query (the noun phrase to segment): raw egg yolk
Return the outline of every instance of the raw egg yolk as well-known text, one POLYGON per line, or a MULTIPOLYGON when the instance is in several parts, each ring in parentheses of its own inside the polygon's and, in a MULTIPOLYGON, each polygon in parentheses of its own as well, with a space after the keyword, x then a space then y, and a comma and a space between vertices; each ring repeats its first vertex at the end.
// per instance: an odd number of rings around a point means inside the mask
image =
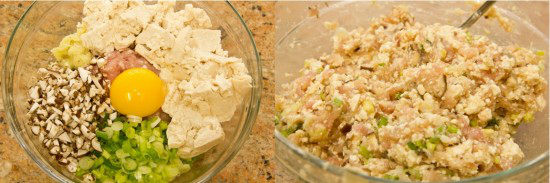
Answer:
POLYGON ((110 97, 112 106, 119 112, 126 115, 132 115, 142 117, 148 116, 156 112, 163 104, 167 91, 166 85, 164 83, 154 72, 144 68, 133 68, 124 71, 115 78, 111 84, 110 91, 110 97))

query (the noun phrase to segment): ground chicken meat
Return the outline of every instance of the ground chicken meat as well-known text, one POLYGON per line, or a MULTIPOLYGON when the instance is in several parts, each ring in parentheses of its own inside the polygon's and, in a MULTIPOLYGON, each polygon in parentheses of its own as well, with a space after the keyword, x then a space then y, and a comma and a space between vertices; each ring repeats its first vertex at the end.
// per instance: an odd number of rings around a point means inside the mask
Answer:
POLYGON ((316 59, 307 59, 298 79, 286 86, 285 93, 276 97, 277 129, 293 142, 315 155, 337 165, 362 170, 371 176, 408 181, 458 180, 509 169, 521 162, 524 154, 511 136, 520 123, 533 121, 534 113, 544 109, 546 102, 543 97, 547 84, 542 75, 544 68, 543 57, 530 50, 513 45, 509 46, 500 46, 483 36, 470 34, 467 30, 440 24, 424 25, 415 21, 405 8, 398 7, 390 15, 379 18, 368 28, 360 28, 349 31, 342 28, 335 29, 333 52, 316 59))
POLYGON ((156 69, 153 65, 140 55, 132 50, 128 49, 120 51, 117 50, 112 52, 107 55, 106 62, 100 69, 100 70, 105 77, 111 81, 117 76, 124 71, 131 68, 136 68, 140 67, 149 69, 157 74, 159 74, 160 71, 156 69))

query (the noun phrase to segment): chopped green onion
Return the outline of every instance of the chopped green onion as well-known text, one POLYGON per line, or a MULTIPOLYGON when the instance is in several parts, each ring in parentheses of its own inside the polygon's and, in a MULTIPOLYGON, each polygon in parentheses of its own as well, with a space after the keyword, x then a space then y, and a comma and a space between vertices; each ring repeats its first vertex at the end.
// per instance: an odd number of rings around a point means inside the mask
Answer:
POLYGON ((279 125, 280 124, 280 120, 278 115, 276 115, 274 121, 275 126, 279 125))
POLYGON ((189 171, 191 168, 189 164, 184 164, 181 168, 182 172, 184 172, 184 173, 189 171))
POLYGON ((75 173, 76 176, 81 177, 89 172, 86 170, 84 170, 80 168, 79 167, 75 173))
POLYGON ((410 149, 415 151, 418 150, 418 146, 417 146, 411 141, 407 143, 407 145, 409 148, 410 149))
POLYGON ((136 179, 141 182, 142 180, 142 176, 141 172, 137 171, 134 173, 135 180, 136 179))
POLYGON ((166 166, 164 169, 163 173, 166 175, 168 176, 166 177, 176 177, 179 173, 179 172, 178 168, 170 166, 166 166))
POLYGON ((415 169, 407 169, 406 172, 407 170, 408 174, 410 174, 411 177, 417 180, 422 180, 422 176, 423 177, 419 170, 415 169))
POLYGON ((93 158, 88 157, 84 157, 80 159, 78 163, 78 168, 82 169, 83 170, 87 170, 91 168, 94 164, 94 160, 91 159, 93 158))
POLYGON ((127 118, 122 115, 119 115, 113 120, 114 122, 119 121, 124 122, 122 121, 127 121, 127 118))
POLYGON ((129 140, 125 140, 127 141, 124 141, 122 145, 122 150, 123 148, 124 152, 131 154, 135 151, 132 146, 129 140))
POLYGON ((374 104, 373 104, 370 100, 366 99, 365 100, 363 103, 363 107, 365 111, 369 114, 371 114, 375 112, 374 104))
POLYGON ((128 126, 128 128, 123 129, 123 131, 127 137, 132 139, 133 138, 134 138, 136 134, 135 133, 135 129, 131 127, 128 126))
POLYGON ((366 159, 370 159, 372 157, 372 153, 368 150, 367 149, 365 146, 360 146, 359 148, 359 152, 358 152, 360 155, 366 159))
POLYGON ((162 120, 158 117, 155 117, 155 118, 151 124, 151 128, 155 128, 161 121, 162 120))
POLYGON ((151 168, 146 166, 140 166, 138 169, 138 171, 142 173, 143 174, 147 174, 151 173, 151 168))
POLYGON ((388 119, 383 115, 381 115, 378 120, 377 123, 377 124, 379 128, 383 126, 386 126, 388 123, 388 119))
POLYGON ((413 143, 415 144, 415 145, 420 148, 425 149, 426 148, 426 144, 424 140, 419 140, 413 143))
POLYGON ((102 157, 98 157, 100 158, 95 159, 94 163, 92 167, 93 168, 95 169, 96 168, 103 164, 105 159, 102 157))
MULTIPOLYGON (((100 139, 100 144, 103 150, 102 152, 92 151, 91 155, 82 158, 79 162, 77 169, 76 175, 80 177, 89 173, 93 175, 96 181, 101 182, 169 182, 179 175, 190 170, 192 161, 187 161, 183 162, 177 155, 178 149, 168 149, 165 131, 167 127, 167 123, 157 118, 142 120, 140 123, 124 121, 119 121, 113 122, 111 126, 105 128, 101 131, 97 129, 96 134, 100 139)), ((295 126, 297 129, 301 124, 295 126)))
MULTIPOLYGON (((161 137, 162 135, 162 133, 160 129, 159 128, 155 128, 154 130, 153 128, 153 135, 156 137, 161 137)), ((163 140, 161 138, 157 138, 159 140, 163 140)))
POLYGON ((435 144, 430 142, 426 142, 426 149, 431 152, 433 152, 435 149, 436 145, 435 144))
POLYGON ((120 132, 118 131, 114 131, 112 136, 112 140, 115 142, 118 142, 120 139, 120 132))
POLYGON ((123 149, 119 149, 117 150, 116 150, 115 154, 117 158, 122 159, 123 159, 129 156, 129 154, 125 152, 124 151, 123 149))
POLYGON ((112 138, 114 132, 112 128, 111 127, 107 127, 102 130, 107 134, 107 138, 109 139, 112 138))
POLYGON ((124 169, 128 170, 132 170, 136 169, 137 165, 138 164, 134 161, 136 160, 130 159, 127 159, 123 160, 122 164, 124 169))
POLYGON ((127 116, 129 122, 131 122, 138 123, 142 121, 142 118, 138 116, 130 115, 127 116))
POLYGON ((471 33, 467 31, 466 34, 466 39, 469 44, 472 44, 473 39, 471 34, 469 34, 471 33))
POLYGON ((292 131, 287 128, 286 129, 282 129, 278 131, 285 137, 289 137, 288 136, 293 133, 293 131, 292 131))
POLYGON ((137 128, 140 123, 138 122, 128 122, 128 125, 135 128, 136 126, 137 128))
POLYGON ((107 133, 102 131, 97 130, 96 132, 96 136, 100 138, 100 139, 107 140, 109 139, 109 137, 107 133))
POLYGON ((447 51, 444 49, 441 50, 441 55, 440 60, 444 61, 446 59, 447 55, 447 51))
POLYGON ((334 98, 333 101, 334 106, 339 107, 341 107, 343 105, 343 101, 337 98, 334 98))
POLYGON ((123 129, 123 123, 121 122, 113 122, 111 126, 111 129, 114 131, 119 131, 123 129))
POLYGON ((395 175, 384 174, 383 177, 384 179, 395 180, 399 180, 399 176, 395 175))
POLYGON ((326 97, 326 94, 323 92, 321 92, 320 97, 322 101, 324 101, 326 97))
POLYGON ((526 114, 525 115, 523 118, 524 122, 528 123, 534 121, 534 116, 532 112, 530 112, 526 114))
POLYGON ((447 128, 447 132, 449 133, 453 133, 453 134, 458 132, 458 128, 454 125, 453 124, 449 124, 447 128))
POLYGON ((477 127, 478 125, 478 120, 471 120, 469 123, 470 126, 473 127, 477 127))
POLYGON ((385 66, 386 63, 378 63, 378 66, 382 67, 385 66))
POLYGON ((395 92, 394 99, 396 100, 400 100, 402 96, 403 92, 397 92, 396 94, 395 92))
POLYGON ((117 172, 115 176, 115 181, 118 183, 123 183, 128 181, 128 178, 126 174, 122 172, 117 172))
POLYGON ((155 142, 151 145, 153 145, 153 149, 159 154, 163 154, 165 153, 164 146, 162 143, 158 142, 155 142))
POLYGON ((496 118, 492 118, 492 119, 488 121, 486 127, 492 127, 498 125, 498 120, 496 118))
POLYGON ((440 133, 442 133, 445 127, 443 126, 441 126, 437 128, 437 131, 440 133))
POLYGON ((159 126, 161 130, 166 130, 168 125, 168 123, 164 121, 161 121, 159 126))
POLYGON ((109 159, 111 156, 109 152, 105 150, 105 151, 102 152, 102 156, 106 158, 107 159, 109 159))
POLYGON ((441 141, 439 137, 430 137, 429 140, 430 143, 437 144, 441 143, 441 141))
POLYGON ((545 54, 545 52, 541 50, 537 51, 536 50, 536 55, 540 56, 544 56, 545 54))

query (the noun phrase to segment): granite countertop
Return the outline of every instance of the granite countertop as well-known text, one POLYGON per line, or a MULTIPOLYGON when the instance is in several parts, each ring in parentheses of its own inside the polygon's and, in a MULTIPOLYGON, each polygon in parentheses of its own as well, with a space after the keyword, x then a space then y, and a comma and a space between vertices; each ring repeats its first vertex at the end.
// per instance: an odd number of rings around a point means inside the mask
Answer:
MULTIPOLYGON (((274 17, 273 10, 274 6, 274 2, 234 2, 233 4, 241 14, 254 36, 262 60, 263 76, 263 91, 261 101, 261 105, 257 120, 248 139, 233 160, 217 175, 213 178, 213 182, 274 182, 274 178, 273 145, 273 133, 274 128, 271 117, 273 113, 274 98, 273 91, 274 86, 273 77, 273 63, 274 27, 273 23, 274 17)), ((9 127, 4 121, 3 105, 0 105, 0 182, 53 182, 27 155, 12 136, 9 127)), ((0 52, 2 57, 11 33, 17 21, 22 14, 32 2, 0 2, 0 52)), ((0 63, 4 58, 0 57, 0 63)))

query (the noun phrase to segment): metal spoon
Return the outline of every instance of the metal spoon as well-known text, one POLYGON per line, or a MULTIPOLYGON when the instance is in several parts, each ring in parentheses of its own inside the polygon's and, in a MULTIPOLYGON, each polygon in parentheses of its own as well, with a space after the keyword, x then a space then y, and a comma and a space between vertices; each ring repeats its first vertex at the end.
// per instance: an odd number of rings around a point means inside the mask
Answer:
POLYGON ((487 12, 496 1, 489 0, 485 2, 469 17, 461 26, 460 24, 459 28, 466 29, 473 25, 477 20, 487 12))

